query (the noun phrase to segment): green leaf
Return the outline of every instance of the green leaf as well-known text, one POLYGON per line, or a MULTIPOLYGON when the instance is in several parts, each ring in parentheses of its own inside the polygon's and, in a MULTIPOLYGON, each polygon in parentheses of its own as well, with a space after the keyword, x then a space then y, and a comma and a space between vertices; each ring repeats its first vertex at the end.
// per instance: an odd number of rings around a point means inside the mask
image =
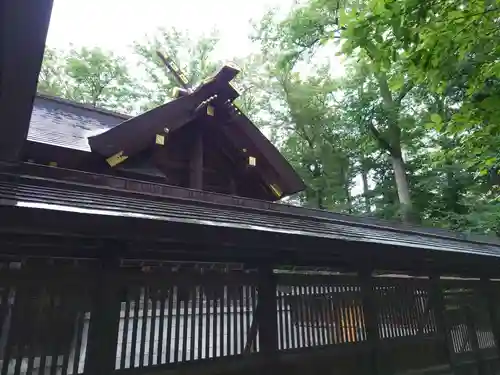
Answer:
POLYGON ((490 167, 496 164, 497 163, 497 159, 496 157, 492 157, 487 159, 486 159, 484 163, 486 166, 490 167))
POLYGON ((439 114, 435 113, 433 113, 430 117, 432 122, 436 124, 441 124, 442 122, 441 116, 439 114))
POLYGON ((389 82, 389 87, 391 90, 392 91, 399 91, 404 85, 404 77, 401 75, 396 75, 396 76, 392 78, 389 82))

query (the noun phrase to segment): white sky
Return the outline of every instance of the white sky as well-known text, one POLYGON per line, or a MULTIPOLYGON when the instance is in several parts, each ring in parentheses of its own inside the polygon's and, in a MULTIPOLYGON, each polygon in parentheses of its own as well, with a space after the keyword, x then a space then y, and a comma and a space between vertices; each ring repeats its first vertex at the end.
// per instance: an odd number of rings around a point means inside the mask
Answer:
MULTIPOLYGON (((214 29, 219 31, 220 41, 215 52, 215 59, 226 60, 247 56, 257 48, 248 38, 253 29, 249 20, 260 20, 268 9, 277 8, 285 15, 296 1, 294 0, 125 0, 55 0, 47 40, 48 46, 65 49, 71 44, 78 46, 98 46, 126 57, 130 56, 130 45, 160 27, 168 28, 173 27, 188 32, 190 36, 195 37, 210 33, 214 29)), ((317 56, 316 61, 330 60, 333 75, 343 75, 342 60, 333 56, 335 51, 330 50, 317 56)), ((307 66, 300 66, 300 71, 305 73, 309 70, 307 66)))
POLYGON ((71 43, 77 46, 100 46, 126 56, 128 47, 135 40, 142 39, 145 34, 149 34, 159 27, 175 27, 182 30, 186 30, 194 37, 218 29, 221 37, 218 53, 222 59, 229 59, 235 56, 245 56, 251 52, 252 46, 247 37, 251 31, 250 19, 259 20, 269 7, 278 7, 286 12, 292 5, 294 0, 144 0, 55 0, 47 41, 48 46, 63 48, 71 43))

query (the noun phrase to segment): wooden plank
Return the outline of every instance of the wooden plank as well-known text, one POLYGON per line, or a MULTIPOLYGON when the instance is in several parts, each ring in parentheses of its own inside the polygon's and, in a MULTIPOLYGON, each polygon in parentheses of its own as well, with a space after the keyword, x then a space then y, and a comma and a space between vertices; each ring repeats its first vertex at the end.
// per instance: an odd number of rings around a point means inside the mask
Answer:
POLYGON ((130 289, 127 288, 125 295, 125 312, 123 324, 122 343, 121 349, 120 368, 122 370, 126 368, 127 346, 127 343, 130 336, 129 333, 131 316, 130 318, 130 297, 131 299, 130 293, 130 289))
POLYGON ((166 348, 166 364, 173 362, 172 353, 171 354, 172 348, 172 325, 174 324, 173 309, 174 291, 175 293, 176 289, 173 285, 170 285, 168 292, 168 296, 167 317, 168 315, 167 321, 167 325, 166 348))
POLYGON ((116 354, 116 348, 120 318, 121 304, 118 281, 114 276, 113 272, 115 272, 118 264, 116 259, 104 259, 102 268, 96 270, 95 285, 89 330, 86 357, 85 370, 92 374, 109 374, 115 370, 116 354))
POLYGON ((371 275, 371 271, 362 271, 360 274, 363 309, 368 344, 370 349, 369 364, 370 373, 375 374, 375 375, 380 373, 379 357, 379 345, 380 339, 378 325, 378 313, 377 308, 376 295, 374 292, 375 283, 371 275))
POLYGON ((2 135, 0 139, 0 160, 18 161, 28 133, 30 118, 38 80, 52 8, 53 0, 3 0, 0 5, 0 12, 3 20, 0 24, 0 131, 2 135))
POLYGON ((190 183, 190 188, 198 190, 203 190, 203 139, 202 129, 198 126, 195 131, 194 138, 194 142, 193 147, 191 151, 190 168, 190 175, 189 179, 190 183))
POLYGON ((273 355, 278 349, 278 324, 276 310, 276 278, 271 267, 262 267, 258 269, 259 274, 257 303, 258 305, 258 311, 254 319, 256 318, 258 324, 259 336, 259 350, 267 355, 273 355))

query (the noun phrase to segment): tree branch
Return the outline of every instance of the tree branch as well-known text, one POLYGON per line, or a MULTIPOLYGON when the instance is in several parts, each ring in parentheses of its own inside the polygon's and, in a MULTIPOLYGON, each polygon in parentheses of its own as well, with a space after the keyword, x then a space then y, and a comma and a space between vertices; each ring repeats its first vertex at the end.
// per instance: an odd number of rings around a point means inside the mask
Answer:
POLYGON ((395 101, 395 104, 399 106, 401 103, 401 102, 406 96, 413 88, 414 87, 414 83, 410 81, 408 81, 403 87, 397 97, 395 101))

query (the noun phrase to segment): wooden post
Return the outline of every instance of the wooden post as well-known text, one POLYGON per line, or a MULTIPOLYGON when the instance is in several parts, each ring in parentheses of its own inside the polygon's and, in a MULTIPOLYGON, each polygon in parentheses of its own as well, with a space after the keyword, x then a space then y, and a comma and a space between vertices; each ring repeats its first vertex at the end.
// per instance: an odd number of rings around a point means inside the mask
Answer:
POLYGON ((203 190, 203 138, 202 129, 198 127, 195 131, 196 131, 195 140, 192 151, 190 163, 190 188, 199 190, 203 190))
POLYGON ((455 365, 452 351, 453 349, 451 333, 449 328, 447 325, 445 315, 445 307, 443 294, 441 288, 439 275, 433 275, 430 277, 431 285, 430 296, 431 300, 431 304, 434 308, 437 332, 443 343, 443 349, 450 365, 452 370, 454 369, 455 365))
POLYGON ((52 8, 53 0, 1 0, 0 5, 0 133, 0 160, 18 161, 28 132, 32 108, 38 81, 52 8))
POLYGON ((489 316, 496 346, 497 353, 500 359, 500 320, 498 308, 496 301, 497 300, 495 292, 493 283, 487 278, 482 278, 481 280, 483 293, 486 300, 488 311, 489 316))
POLYGON ((468 338, 469 338, 473 354, 476 362, 476 366, 478 370, 478 375, 485 375, 485 370, 484 365, 481 359, 480 349, 478 340, 477 333, 476 325, 474 321, 474 317, 472 309, 470 306, 465 306, 465 320, 467 328, 468 338))
POLYGON ((119 292, 118 265, 117 259, 104 259, 101 269, 97 269, 95 294, 91 312, 88 339, 87 353, 85 363, 85 373, 100 375, 107 375, 113 373, 115 368, 117 339, 118 335, 121 306, 121 297, 119 292))
POLYGON ((375 287, 371 270, 365 270, 359 273, 361 284, 361 292, 362 296, 363 310, 367 340, 369 347, 369 354, 368 369, 370 373, 376 375, 380 373, 379 355, 380 357, 379 348, 379 343, 380 339, 378 325, 378 313, 376 297, 374 287, 375 287))
POLYGON ((276 277, 273 271, 272 267, 259 267, 259 273, 257 311, 257 316, 256 316, 258 324, 260 351, 267 354, 272 354, 277 352, 278 348, 278 325, 277 316, 276 293, 276 277))

